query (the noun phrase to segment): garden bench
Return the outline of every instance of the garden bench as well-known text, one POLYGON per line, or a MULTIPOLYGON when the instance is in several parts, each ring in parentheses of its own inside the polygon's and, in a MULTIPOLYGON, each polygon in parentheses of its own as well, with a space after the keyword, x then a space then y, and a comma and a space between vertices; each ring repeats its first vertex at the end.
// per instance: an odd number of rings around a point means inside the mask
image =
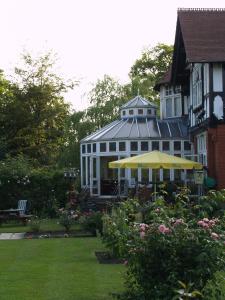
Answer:
POLYGON ((27 204, 27 200, 19 200, 18 203, 18 208, 16 209, 12 209, 14 208, 4 210, 0 210, 0 223, 1 225, 4 221, 5 222, 12 220, 17 220, 21 222, 25 225, 26 225, 28 220, 33 216, 31 215, 26 214, 27 204))

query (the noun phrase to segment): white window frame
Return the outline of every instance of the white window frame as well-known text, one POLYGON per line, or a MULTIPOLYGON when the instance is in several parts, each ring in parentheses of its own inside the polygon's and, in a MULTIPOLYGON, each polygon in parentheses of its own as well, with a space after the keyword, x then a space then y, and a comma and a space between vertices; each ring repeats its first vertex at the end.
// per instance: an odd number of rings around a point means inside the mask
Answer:
POLYGON ((202 81, 201 68, 201 64, 197 64, 193 69, 192 80, 192 100, 193 108, 196 108, 202 104, 202 81))

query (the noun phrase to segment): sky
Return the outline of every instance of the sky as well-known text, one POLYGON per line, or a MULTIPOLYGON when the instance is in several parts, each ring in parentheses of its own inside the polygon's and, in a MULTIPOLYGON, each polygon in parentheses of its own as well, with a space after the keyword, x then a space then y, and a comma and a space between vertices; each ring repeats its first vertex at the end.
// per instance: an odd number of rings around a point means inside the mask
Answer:
POLYGON ((141 55, 144 48, 154 46, 158 43, 174 44, 174 39, 176 26, 177 8, 204 7, 216 7, 220 8, 225 7, 225 0, 217 0, 212 1, 204 0, 102 0, 0 0, 0 21, 1 35, 0 58, 0 68, 8 75, 12 74, 14 67, 19 64, 21 54, 25 50, 36 56, 51 50, 58 55, 57 72, 66 79, 80 80, 80 85, 73 91, 65 95, 66 100, 71 103, 75 110, 81 110, 88 107, 87 94, 98 79, 102 79, 105 73, 124 83, 129 82, 128 74, 132 65, 141 55))

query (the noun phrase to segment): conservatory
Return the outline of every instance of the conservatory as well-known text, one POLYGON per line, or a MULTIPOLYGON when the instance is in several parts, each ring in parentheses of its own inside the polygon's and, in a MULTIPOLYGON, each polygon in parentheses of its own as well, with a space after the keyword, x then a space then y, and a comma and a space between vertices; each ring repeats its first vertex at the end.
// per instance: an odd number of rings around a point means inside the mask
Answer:
POLYGON ((185 157, 191 154, 191 145, 189 142, 187 128, 187 117, 180 117, 164 119, 158 119, 157 106, 150 102, 140 96, 137 96, 125 104, 120 109, 120 118, 94 133, 88 136, 81 141, 81 184, 82 188, 88 188, 92 196, 104 197, 118 194, 126 196, 128 189, 133 187, 138 183, 142 183, 151 184, 153 178, 157 178, 158 181, 168 181, 181 180, 184 175, 180 170, 174 170, 130 169, 110 169, 108 166, 109 162, 155 150, 157 150, 181 157, 185 157))

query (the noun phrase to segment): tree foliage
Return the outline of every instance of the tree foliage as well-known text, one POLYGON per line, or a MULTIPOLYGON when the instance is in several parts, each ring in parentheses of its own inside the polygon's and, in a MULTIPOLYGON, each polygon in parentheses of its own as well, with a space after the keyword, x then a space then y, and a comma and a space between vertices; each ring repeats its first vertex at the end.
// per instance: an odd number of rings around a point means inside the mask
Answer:
POLYGON ((71 83, 67 84, 58 76, 53 72, 54 62, 51 52, 34 60, 29 54, 23 54, 23 67, 19 68, 15 68, 15 77, 14 82, 10 85, 10 91, 6 102, 4 98, 0 97, 0 114, 1 118, 0 123, 1 130, 3 134, 8 154, 15 156, 21 153, 37 161, 41 164, 51 164, 55 162, 58 152, 64 141, 64 131, 65 119, 69 112, 69 106, 64 102, 63 93, 74 86, 71 83))

